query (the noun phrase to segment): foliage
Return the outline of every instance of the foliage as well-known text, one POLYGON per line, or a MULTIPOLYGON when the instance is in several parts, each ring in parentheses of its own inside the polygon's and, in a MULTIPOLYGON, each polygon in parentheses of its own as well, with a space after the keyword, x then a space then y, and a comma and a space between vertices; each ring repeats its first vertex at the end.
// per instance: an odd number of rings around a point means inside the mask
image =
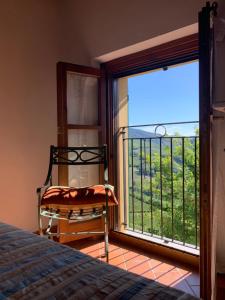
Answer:
POLYGON ((199 244, 199 141, 198 137, 179 137, 178 134, 174 138, 168 137, 141 139, 133 139, 128 141, 129 159, 128 178, 129 184, 129 198, 128 202, 129 210, 129 228, 139 231, 144 232, 194 245, 199 244))

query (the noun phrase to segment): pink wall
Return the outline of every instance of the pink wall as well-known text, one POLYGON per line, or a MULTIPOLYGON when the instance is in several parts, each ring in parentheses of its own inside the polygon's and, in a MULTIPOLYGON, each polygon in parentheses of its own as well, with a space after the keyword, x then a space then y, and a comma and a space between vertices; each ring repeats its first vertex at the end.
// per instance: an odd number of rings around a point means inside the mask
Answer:
POLYGON ((4 0, 0 4, 0 99, 1 103, 0 116, 0 159, 1 173, 0 188, 1 192, 0 201, 0 220, 31 230, 37 230, 37 200, 35 192, 37 186, 43 183, 47 170, 49 145, 57 142, 56 61, 68 61, 80 64, 92 64, 95 57, 150 38, 159 34, 167 32, 196 22, 198 10, 204 1, 190 0, 157 1, 141 0, 117 0, 111 1, 97 0, 4 0))
POLYGON ((186 26, 198 22, 198 12, 205 4, 205 0, 160 0, 156 1, 146 0, 83 0, 81 1, 67 0, 64 3, 64 24, 66 29, 64 35, 67 41, 67 53, 74 61, 73 52, 78 47, 89 58, 89 63, 93 63, 93 58, 97 57, 102 55, 149 39, 157 36, 186 26))
POLYGON ((0 220, 25 228, 33 230, 37 229, 37 202, 35 190, 38 185, 42 184, 47 171, 48 152, 49 144, 56 143, 56 63, 59 58, 58 21, 58 11, 54 1, 8 1, 1 1, 0 8, 0 34, 1 38, 0 49, 0 99, 1 103, 0 116, 0 156, 1 176, 0 185, 1 189, 0 204, 0 220))

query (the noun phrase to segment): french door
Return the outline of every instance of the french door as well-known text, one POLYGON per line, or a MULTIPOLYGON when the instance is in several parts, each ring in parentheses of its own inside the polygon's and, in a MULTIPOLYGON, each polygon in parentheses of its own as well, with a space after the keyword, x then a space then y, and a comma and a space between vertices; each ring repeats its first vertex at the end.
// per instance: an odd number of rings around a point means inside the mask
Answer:
POLYGON ((214 2, 211 6, 209 1, 199 14, 199 93, 200 115, 199 117, 200 125, 200 279, 201 297, 205 300, 211 299, 212 295, 212 216, 213 208, 212 197, 212 130, 211 130, 213 118, 212 109, 212 75, 213 71, 212 62, 213 21, 213 15, 215 15, 217 6, 214 2))

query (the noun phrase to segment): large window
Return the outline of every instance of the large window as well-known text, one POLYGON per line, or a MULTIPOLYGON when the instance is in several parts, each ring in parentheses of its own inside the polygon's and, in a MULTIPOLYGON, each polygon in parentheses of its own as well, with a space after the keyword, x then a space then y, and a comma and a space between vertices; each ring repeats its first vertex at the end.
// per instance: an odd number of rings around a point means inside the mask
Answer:
POLYGON ((199 142, 198 109, 199 105, 198 88, 198 62, 194 61, 143 73, 117 79, 117 123, 118 131, 122 134, 118 138, 118 148, 121 155, 118 162, 121 194, 122 204, 121 212, 123 219, 120 229, 130 233, 139 233, 145 236, 158 238, 163 241, 176 243, 194 249, 199 247, 199 142))
MULTIPOLYGON (((159 211, 159 221, 149 218, 149 211, 147 216, 141 212, 146 210, 145 197, 149 199, 150 191, 143 192, 146 185, 145 181, 149 180, 151 176, 145 172, 149 172, 150 156, 148 152, 150 147, 144 139, 136 143, 129 141, 129 131, 128 126, 133 125, 143 125, 151 123, 169 123, 179 121, 185 121, 178 109, 175 114, 178 118, 174 119, 172 115, 167 114, 167 108, 171 107, 163 96, 163 91, 166 96, 166 86, 158 85, 158 95, 161 100, 160 108, 155 106, 157 99, 151 107, 146 105, 144 97, 133 102, 131 90, 131 83, 135 81, 137 77, 154 78, 155 82, 161 76, 166 77, 180 69, 185 68, 197 68, 198 63, 186 64, 198 60, 198 39, 197 35, 192 35, 187 37, 148 49, 138 53, 129 55, 106 63, 103 68, 107 75, 108 105, 109 109, 108 114, 109 129, 108 134, 108 143, 110 151, 110 168, 111 182, 115 185, 120 205, 118 213, 114 214, 116 222, 116 228, 120 230, 133 230, 134 232, 155 234, 165 241, 165 235, 166 231, 163 224, 166 219, 166 213, 160 208, 164 209, 165 191, 163 185, 158 184, 158 196, 160 200, 157 205, 154 200, 149 201, 153 204, 152 211, 158 204, 159 211), (140 214, 138 218, 138 211, 134 199, 135 194, 134 191, 137 186, 133 181, 139 171, 139 177, 136 177, 136 181, 139 181, 139 208, 140 214), (133 148, 137 149, 132 158, 131 152, 132 142, 133 148), (135 168, 131 172, 131 164, 136 164, 135 168), (135 210, 136 223, 133 216, 135 210), (161 115, 156 111, 161 109, 161 115), (150 115, 150 120, 145 118, 150 115), (145 217, 149 220, 145 221, 145 217)), ((192 241, 185 239, 190 234, 184 231, 188 228, 183 229, 181 244, 192 243, 197 247, 199 241, 197 237, 199 228, 197 222, 195 221, 193 232, 192 241)), ((158 145, 158 154, 160 154, 160 142, 161 144, 161 156, 159 169, 163 170, 164 144, 162 140, 155 143, 158 145)), ((192 101, 194 97, 191 97, 191 89, 187 88, 183 90, 183 97, 181 101, 186 101, 189 95, 192 101)), ((173 225, 174 229, 173 236, 169 235, 169 238, 174 242, 177 238, 175 231, 175 221, 176 215, 172 223, 170 219, 170 229, 173 225)), ((157 93, 157 85, 153 84, 152 90, 149 86, 148 92, 155 97, 157 93)), ((198 102, 195 107, 195 113, 189 121, 198 121, 198 102)), ((182 229, 187 221, 187 215, 182 211, 182 229)), ((186 135, 191 130, 187 128, 192 126, 192 132, 197 133, 192 125, 185 125, 186 135)), ((196 219, 198 219, 198 207, 194 204, 193 209, 196 219)), ((145 92, 141 85, 135 89, 137 94, 145 92)), ((196 137, 196 169, 198 169, 197 162, 198 145, 197 134, 196 137)), ((157 128, 157 134, 163 135, 164 130, 162 126, 157 128)), ((187 111, 187 107, 180 103, 176 105, 182 110, 187 111)), ((186 146, 186 140, 179 145, 181 153, 185 147, 181 145, 186 146)), ((163 174, 158 170, 155 174, 163 179, 163 174)), ((133 128, 133 136, 137 133, 140 128, 133 128)), ((167 127, 167 134, 175 130, 167 127)), ((167 81, 167 89, 173 87, 167 81)), ((151 204, 148 203, 146 208, 151 210, 151 204)), ((169 211, 173 210, 170 203, 169 211)), ((198 178, 196 170, 194 177, 198 178)), ((150 131, 146 127, 143 131, 150 131)), ((199 193, 196 186, 196 194, 199 193)), ((193 78, 198 76, 197 72, 193 78)), ((154 134, 155 130, 153 127, 152 131, 154 134)), ((186 207, 186 202, 182 207, 186 207)), ((197 79, 195 84, 198 85, 197 79)), ((183 74, 187 73, 179 71, 183 74)), ((183 202, 183 194, 181 199, 183 202)))

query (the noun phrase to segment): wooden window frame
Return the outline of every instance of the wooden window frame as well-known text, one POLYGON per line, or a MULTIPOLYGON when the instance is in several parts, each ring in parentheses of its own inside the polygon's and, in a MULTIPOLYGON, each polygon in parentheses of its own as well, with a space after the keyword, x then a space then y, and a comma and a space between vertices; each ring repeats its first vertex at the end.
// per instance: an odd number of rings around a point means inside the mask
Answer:
MULTIPOLYGON (((68 63, 62 62, 58 62, 57 65, 57 124, 58 128, 57 135, 57 140, 58 146, 64 147, 68 147, 68 130, 71 129, 98 130, 99 134, 99 144, 102 144, 103 136, 102 129, 104 128, 103 124, 104 120, 102 112, 102 106, 100 93, 101 89, 101 74, 100 70, 95 68, 84 66, 68 63), (73 72, 78 74, 82 74, 95 77, 98 79, 98 90, 99 98, 98 100, 99 104, 98 111, 98 122, 96 125, 74 124, 69 124, 67 121, 67 72, 73 72)), ((68 168, 63 166, 59 166, 59 173, 58 180, 60 184, 67 184, 68 180, 68 168)))
MULTIPOLYGON (((115 133, 116 132, 115 123, 116 108, 114 104, 114 100, 116 95, 116 88, 115 79, 161 68, 170 66, 199 59, 198 38, 198 33, 168 42, 142 51, 132 54, 101 64, 101 72, 104 83, 102 86, 102 93, 106 95, 105 112, 107 122, 106 123, 106 142, 108 146, 109 168, 109 177, 110 183, 114 185, 116 194, 118 195, 116 188, 117 178, 117 147, 115 133)), ((118 219, 119 211, 115 210, 111 218, 113 220, 113 224, 111 224, 111 228, 118 228, 118 219)))
MULTIPOLYGON (((90 75, 100 79, 100 70, 94 68, 78 65, 67 63, 62 62, 58 62, 57 65, 57 103, 58 111, 57 109, 58 116, 57 114, 58 134, 58 146, 64 146, 64 147, 68 146, 67 131, 69 129, 96 129, 101 130, 101 110, 99 107, 98 116, 98 125, 72 124, 68 124, 67 121, 67 72, 71 72, 90 75)), ((100 83, 99 85, 99 92, 100 90, 100 83)))
MULTIPOLYGON (((114 121, 115 111, 114 102, 115 90, 114 79, 153 70, 199 59, 199 38, 197 33, 154 47, 101 64, 101 69, 105 76, 105 89, 107 96, 107 119, 109 123, 107 129, 107 142, 109 146, 109 158, 110 156, 109 167, 110 180, 114 185, 117 181, 116 164, 116 148, 114 136, 115 129, 114 121)), ((200 122, 200 131, 205 128, 206 132, 200 134, 200 142, 204 140, 207 144, 207 149, 205 150, 201 146, 200 153, 201 156, 200 161, 201 166, 200 171, 200 232, 200 272, 201 296, 205 299, 210 299, 211 291, 211 274, 210 261, 211 257, 210 244, 211 239, 210 222, 210 187, 206 191, 204 187, 209 180, 209 176, 210 171, 206 166, 210 155, 209 142, 211 141, 206 142, 207 136, 209 132, 209 105, 205 106, 206 96, 201 97, 201 94, 199 104, 201 112, 199 120, 200 122), (202 174, 205 170, 206 174, 202 174), (204 241, 207 241, 206 246, 204 241)), ((205 59, 201 64, 200 68, 202 68, 201 72, 208 71, 208 66, 205 59)), ((208 52, 208 48, 204 50, 208 52)), ((210 79, 207 76, 207 81, 210 79)))
POLYGON ((115 130, 114 125, 115 108, 113 103, 113 99, 115 94, 115 88, 114 79, 157 69, 199 59, 198 42, 198 33, 184 37, 135 53, 101 64, 101 72, 104 78, 104 91, 106 95, 106 104, 107 134, 107 142, 109 149, 109 172, 110 180, 114 185, 116 182, 115 166, 116 156, 114 134, 115 130))
POLYGON ((200 294, 202 299, 206 300, 210 300, 212 296, 212 284, 211 280, 212 276, 211 272, 212 270, 211 266, 212 256, 211 248, 212 236, 212 168, 211 170, 212 162, 212 141, 211 126, 212 122, 211 103, 211 56, 211 12, 215 9, 214 14, 216 11, 216 6, 210 6, 210 2, 207 2, 205 7, 199 12, 199 22, 198 20, 199 28, 199 73, 200 79, 199 86, 200 126, 200 233, 200 294))

